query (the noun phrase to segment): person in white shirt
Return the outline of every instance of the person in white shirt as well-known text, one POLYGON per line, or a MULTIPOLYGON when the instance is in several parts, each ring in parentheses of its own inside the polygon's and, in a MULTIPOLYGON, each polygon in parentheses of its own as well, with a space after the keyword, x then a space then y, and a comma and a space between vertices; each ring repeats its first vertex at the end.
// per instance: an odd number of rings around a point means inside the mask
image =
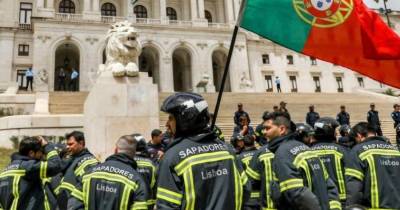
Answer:
POLYGON ((33 72, 32 67, 29 67, 25 73, 25 76, 27 80, 26 90, 28 90, 29 85, 31 89, 32 92, 33 90, 33 80, 34 76, 33 72))
POLYGON ((72 91, 77 91, 77 87, 79 76, 79 74, 76 69, 73 69, 71 74, 70 89, 72 91))

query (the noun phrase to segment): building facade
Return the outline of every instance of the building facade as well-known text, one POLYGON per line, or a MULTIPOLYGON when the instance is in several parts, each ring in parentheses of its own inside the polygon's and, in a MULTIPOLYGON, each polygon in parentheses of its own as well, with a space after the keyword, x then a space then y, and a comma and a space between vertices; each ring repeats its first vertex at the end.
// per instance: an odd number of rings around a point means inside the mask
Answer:
MULTIPOLYGON (((32 67, 36 76, 35 85, 42 87, 49 91, 68 90, 69 76, 73 68, 79 71, 79 91, 89 91, 96 78, 99 65, 105 62, 105 36, 111 24, 126 20, 132 22, 139 31, 143 50, 138 62, 140 70, 148 73, 158 85, 160 92, 187 91, 201 91, 214 92, 219 90, 233 29, 240 6, 240 0, 139 0, 133 6, 131 0, 2 0, 0 4, 0 75, 0 83, 3 88, 15 82, 22 88, 26 86, 25 72, 28 67, 32 67), (198 89, 198 84, 208 74, 209 82, 205 89, 198 89), (60 81, 61 69, 63 69, 67 78, 64 86, 60 81)), ((347 69, 305 56, 284 48, 251 33, 241 30, 236 41, 228 79, 224 90, 235 92, 257 92, 276 91, 275 81, 278 76, 283 92, 353 92, 356 88, 379 89, 388 88, 383 85, 347 69)), ((392 12, 391 19, 395 30, 400 31, 400 12, 392 12)))

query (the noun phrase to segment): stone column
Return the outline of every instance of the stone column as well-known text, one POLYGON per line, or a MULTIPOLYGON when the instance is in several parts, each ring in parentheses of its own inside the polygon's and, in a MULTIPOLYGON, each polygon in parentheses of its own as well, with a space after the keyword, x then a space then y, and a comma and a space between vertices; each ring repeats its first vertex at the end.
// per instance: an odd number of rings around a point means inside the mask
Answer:
POLYGON ((160 78, 164 78, 161 80, 160 81, 160 88, 161 92, 173 92, 174 90, 173 71, 173 65, 172 58, 169 56, 164 56, 160 61, 160 78))
POLYGON ((90 4, 91 4, 91 0, 84 0, 83 12, 87 12, 91 11, 90 4))
POLYGON ((192 21, 194 21, 198 19, 197 8, 197 0, 190 0, 190 10, 191 16, 190 16, 192 21))
POLYGON ((93 0, 92 5, 92 11, 96 13, 100 12, 100 4, 99 6, 100 2, 99 1, 101 0, 93 0))
POLYGON ((1 75, 0 79, 0 83, 7 84, 14 80, 12 80, 12 72, 13 68, 12 63, 13 65, 14 45, 14 33, 12 32, 4 32, 0 34, 0 54, 2 55, 2 59, 0 59, 0 75, 1 75))
POLYGON ((37 8, 44 8, 44 0, 37 0, 37 8))
POLYGON ((54 10, 54 0, 45 0, 47 1, 47 5, 46 3, 48 9, 54 10))
POLYGON ((198 2, 198 15, 200 19, 204 19, 205 17, 204 1, 205 0, 197 0, 198 2))
POLYGON ((233 23, 234 21, 234 16, 233 5, 233 1, 231 0, 224 0, 225 17, 226 23, 233 23))
POLYGON ((161 20, 165 20, 167 19, 166 16, 167 18, 166 13, 166 0, 159 0, 159 12, 160 18, 161 20))

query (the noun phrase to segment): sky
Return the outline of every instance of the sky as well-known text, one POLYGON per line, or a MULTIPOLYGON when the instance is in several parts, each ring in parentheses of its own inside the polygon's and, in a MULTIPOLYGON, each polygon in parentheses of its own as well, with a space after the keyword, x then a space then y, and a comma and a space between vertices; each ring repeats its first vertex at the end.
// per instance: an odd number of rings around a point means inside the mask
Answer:
MULTIPOLYGON (((391 9, 395 11, 400 11, 400 0, 387 0, 387 5, 388 9, 391 9)), ((364 0, 365 4, 371 8, 377 9, 379 8, 383 8, 383 0, 379 0, 379 3, 377 3, 373 0, 364 0)))

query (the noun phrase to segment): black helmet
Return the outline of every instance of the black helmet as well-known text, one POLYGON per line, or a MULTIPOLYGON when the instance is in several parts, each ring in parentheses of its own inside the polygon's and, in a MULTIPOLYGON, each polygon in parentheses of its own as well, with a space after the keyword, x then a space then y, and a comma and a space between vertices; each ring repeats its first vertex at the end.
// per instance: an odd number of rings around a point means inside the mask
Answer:
POLYGON ((301 140, 305 137, 312 136, 314 135, 314 129, 309 125, 305 123, 296 123, 296 129, 295 134, 298 140, 299 140, 303 141, 301 140))
POLYGON ((269 114, 271 114, 267 111, 265 111, 262 116, 262 119, 265 121, 268 117, 269 114))
POLYGON ((317 141, 327 141, 331 142, 332 141, 336 141, 336 139, 335 135, 336 129, 339 125, 339 124, 334 118, 328 117, 324 117, 319 119, 318 119, 314 125, 315 133, 315 137, 317 141))
POLYGON ((351 130, 351 127, 349 125, 345 124, 346 125, 341 125, 339 129, 340 134, 342 137, 346 136, 346 132, 347 134, 348 135, 349 135, 351 130))
POLYGON ((147 142, 144 137, 140 134, 138 133, 134 133, 136 134, 132 134, 132 136, 137 142, 136 151, 138 156, 144 157, 148 157, 150 156, 147 149, 147 142))
POLYGON ((176 121, 176 130, 175 137, 186 136, 190 136, 198 134, 203 132, 205 128, 207 128, 209 121, 208 104, 201 95, 193 93, 184 93, 177 93, 168 97, 163 103, 161 107, 161 111, 168 113, 174 116, 176 121))

